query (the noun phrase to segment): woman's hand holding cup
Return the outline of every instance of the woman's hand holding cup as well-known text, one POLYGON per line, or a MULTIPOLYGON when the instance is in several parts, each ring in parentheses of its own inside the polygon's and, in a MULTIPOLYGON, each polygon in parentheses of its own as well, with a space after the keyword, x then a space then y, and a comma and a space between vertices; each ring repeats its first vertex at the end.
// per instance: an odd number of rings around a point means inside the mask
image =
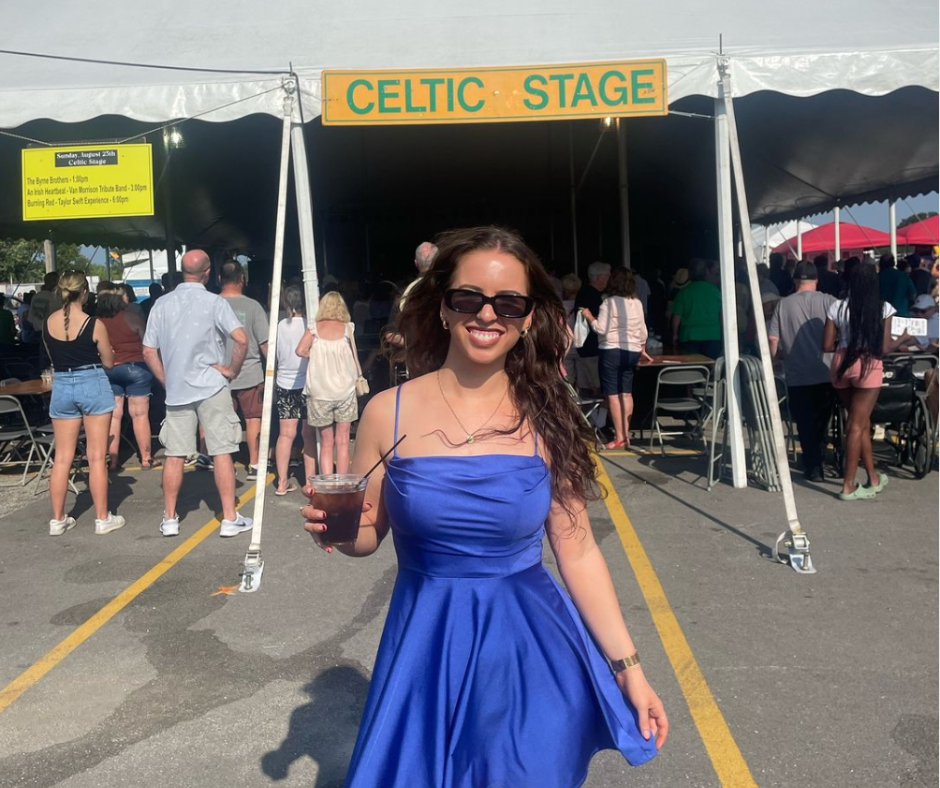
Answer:
MULTIPOLYGON (((328 553, 333 553, 333 547, 327 535, 328 525, 327 527, 328 513, 314 505, 314 496, 316 491, 313 485, 308 483, 303 488, 303 492, 311 502, 301 508, 300 512, 304 519, 303 527, 309 533, 320 548, 328 553)), ((364 502, 362 506, 362 513, 372 510, 372 504, 364 502)))

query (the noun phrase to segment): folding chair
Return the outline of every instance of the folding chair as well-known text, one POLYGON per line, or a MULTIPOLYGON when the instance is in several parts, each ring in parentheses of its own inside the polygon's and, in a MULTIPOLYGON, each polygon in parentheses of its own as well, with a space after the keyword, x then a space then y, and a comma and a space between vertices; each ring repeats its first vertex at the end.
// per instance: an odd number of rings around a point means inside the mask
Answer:
MULTIPOLYGON (((34 496, 46 492, 41 486, 40 483, 47 469, 51 469, 54 458, 55 440, 52 423, 34 429, 34 434, 38 443, 46 447, 46 452, 41 466, 36 478, 37 482, 34 496)), ((77 496, 80 492, 74 482, 74 478, 81 473, 81 461, 85 454, 85 437, 83 426, 79 433, 74 460, 68 476, 68 487, 77 496)))
POLYGON ((785 441, 790 462, 797 462, 797 446, 796 431, 789 405, 789 399, 787 386, 784 378, 775 374, 775 382, 776 390, 782 421, 786 430, 785 441))
POLYGON ((727 412, 727 383, 724 366, 724 357, 718 357, 714 367, 711 388, 712 397, 710 414, 711 422, 711 434, 709 442, 710 449, 709 453, 707 479, 707 490, 710 491, 723 477, 724 473, 727 442, 726 418, 727 412), (722 434, 720 450, 716 457, 716 452, 719 430, 722 434), (715 470, 716 462, 719 467, 715 470))
POLYGON ((37 463, 48 459, 48 449, 37 437, 27 419, 21 403, 16 397, 0 394, 0 461, 3 465, 24 463, 24 469, 21 485, 25 486, 30 467, 35 456, 37 463), (24 451, 29 450, 24 461, 24 451))
POLYGON ((667 457, 663 436, 684 435, 686 431, 663 432, 659 417, 660 412, 674 416, 696 416, 696 427, 692 434, 702 438, 703 446, 707 444, 702 426, 708 414, 708 404, 705 396, 693 394, 693 389, 699 387, 701 391, 707 391, 710 374, 709 368, 702 365, 684 365, 677 367, 664 367, 658 373, 651 416, 653 420, 649 449, 653 450, 655 438, 659 439, 662 457, 667 457), (681 389, 681 394, 674 396, 660 397, 661 391, 670 387, 674 389, 681 389))
POLYGON ((565 380, 565 385, 568 389, 571 397, 578 406, 586 423, 593 431, 595 437, 596 447, 599 451, 604 444, 604 439, 599 427, 595 423, 593 418, 599 407, 603 404, 604 400, 599 398, 582 398, 573 386, 565 380))

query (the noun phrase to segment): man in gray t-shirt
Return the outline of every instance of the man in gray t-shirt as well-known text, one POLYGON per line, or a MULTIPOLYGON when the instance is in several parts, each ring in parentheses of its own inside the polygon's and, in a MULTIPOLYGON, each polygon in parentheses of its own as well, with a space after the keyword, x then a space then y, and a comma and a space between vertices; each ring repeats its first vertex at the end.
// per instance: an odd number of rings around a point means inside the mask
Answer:
MULTIPOLYGON (((267 353, 268 329, 268 319, 261 304, 244 295, 245 277, 241 264, 233 259, 224 263, 220 268, 221 296, 225 298, 248 335, 249 345, 246 357, 239 374, 230 384, 233 401, 245 420, 249 460, 247 480, 256 480, 263 406, 264 357, 267 353)), ((226 359, 230 357, 234 344, 227 340, 226 359)))
POLYGON ((814 264, 802 261, 794 271, 795 292, 779 301, 768 325, 768 337, 772 356, 782 355, 788 393, 789 409, 797 425, 803 458, 804 474, 809 481, 820 481, 824 479, 823 458, 827 426, 831 412, 832 392, 829 374, 831 358, 822 352, 822 339, 828 308, 837 300, 832 296, 817 291, 817 270, 814 264))

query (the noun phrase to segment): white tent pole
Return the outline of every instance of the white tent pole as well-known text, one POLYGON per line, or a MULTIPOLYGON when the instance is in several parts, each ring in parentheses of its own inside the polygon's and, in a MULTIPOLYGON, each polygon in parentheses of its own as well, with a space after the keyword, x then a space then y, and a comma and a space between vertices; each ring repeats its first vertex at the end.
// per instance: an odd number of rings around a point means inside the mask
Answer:
POLYGON ((631 268, 631 247, 629 207, 628 172, 626 125, 623 118, 617 117, 616 122, 618 149, 618 172, 622 255, 622 265, 626 268, 631 268))
POLYGON ((803 256, 802 227, 802 218, 798 216, 797 223, 797 260, 802 262, 803 256))
POLYGON ((747 484, 739 367, 739 356, 735 280, 735 259, 733 243, 732 185, 728 121, 723 100, 719 97, 715 102, 715 134, 718 229, 722 300, 722 324, 724 348, 727 400, 727 414, 725 429, 729 431, 728 442, 731 454, 732 485, 736 488, 746 488, 747 484))
POLYGON ((570 214, 572 238, 572 251, 573 271, 576 275, 579 269, 578 260, 577 219, 577 189, 575 175, 573 125, 570 121, 568 127, 569 149, 570 202, 570 214))
POLYGON ((150 275, 151 285, 154 281, 154 272, 153 253, 152 249, 148 249, 150 275))
POLYGON ((897 229, 896 206, 896 200, 893 199, 888 202, 889 216, 890 252, 893 257, 897 260, 897 229))
MULTIPOLYGON (((803 573, 815 572, 809 552, 809 541, 799 521, 790 472, 788 454, 778 402, 765 322, 758 315, 756 330, 761 359, 764 386, 770 414, 773 440, 789 529, 777 540, 777 549, 783 541, 788 548, 790 565, 797 571, 803 573)), ((722 80, 724 106, 727 114, 731 156, 739 218, 744 227, 750 225, 742 162, 733 104, 727 60, 723 60, 718 62, 722 80)), ((761 299, 754 254, 750 236, 745 238, 744 249, 752 301, 756 305, 761 303, 761 299)))
POLYGON ((291 148, 293 156, 293 172, 298 215, 302 261, 302 275, 308 325, 314 321, 319 303, 319 291, 314 231, 313 212, 303 126, 301 122, 293 122, 291 129, 291 148))
POLYGON ((769 262, 770 247, 769 246, 769 226, 764 224, 764 240, 763 249, 762 262, 767 263, 769 262))
POLYGON ((57 267, 56 250, 54 242, 50 239, 46 239, 43 243, 44 251, 44 256, 45 272, 49 273, 57 271, 57 267))
POLYGON ((272 272, 269 327, 267 342, 269 351, 265 360, 265 370, 262 418, 253 520, 250 544, 245 558, 240 591, 255 592, 260 583, 263 566, 261 551, 261 540, 267 483, 267 475, 271 420, 275 394, 275 368, 278 318, 282 276, 291 134, 291 121, 294 108, 294 81, 285 82, 284 112, 275 232, 275 242, 272 272))
MULTIPOLYGON (((297 205, 302 263, 302 276, 306 308, 306 317, 308 326, 315 322, 319 303, 319 290, 314 229, 313 209, 303 125, 302 121, 293 123, 291 129, 291 143, 293 155, 295 194, 297 205)), ((320 470, 321 441, 320 430, 316 430, 316 451, 317 469, 320 470)), ((328 270, 326 264, 326 240, 324 235, 324 272, 328 270)), ((326 226, 328 222, 324 222, 324 233, 326 226)))
POLYGON ((834 252, 836 261, 842 259, 841 246, 841 210, 838 205, 834 207, 834 252))

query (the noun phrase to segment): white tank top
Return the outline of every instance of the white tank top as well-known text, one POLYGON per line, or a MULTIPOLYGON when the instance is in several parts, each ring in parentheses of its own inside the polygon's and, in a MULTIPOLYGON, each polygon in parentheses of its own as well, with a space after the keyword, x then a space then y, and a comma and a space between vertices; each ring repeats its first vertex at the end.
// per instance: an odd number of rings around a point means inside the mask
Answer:
POLYGON ((327 340, 315 335, 310 351, 305 394, 317 400, 334 401, 344 400, 354 392, 358 374, 358 368, 355 361, 350 337, 354 335, 354 323, 347 323, 344 337, 336 340, 327 340))
POLYGON ((304 317, 294 317, 284 319, 279 322, 277 330, 277 342, 276 355, 277 365, 276 384, 283 389, 294 389, 303 388, 305 384, 308 360, 297 355, 295 351, 306 329, 304 317))

